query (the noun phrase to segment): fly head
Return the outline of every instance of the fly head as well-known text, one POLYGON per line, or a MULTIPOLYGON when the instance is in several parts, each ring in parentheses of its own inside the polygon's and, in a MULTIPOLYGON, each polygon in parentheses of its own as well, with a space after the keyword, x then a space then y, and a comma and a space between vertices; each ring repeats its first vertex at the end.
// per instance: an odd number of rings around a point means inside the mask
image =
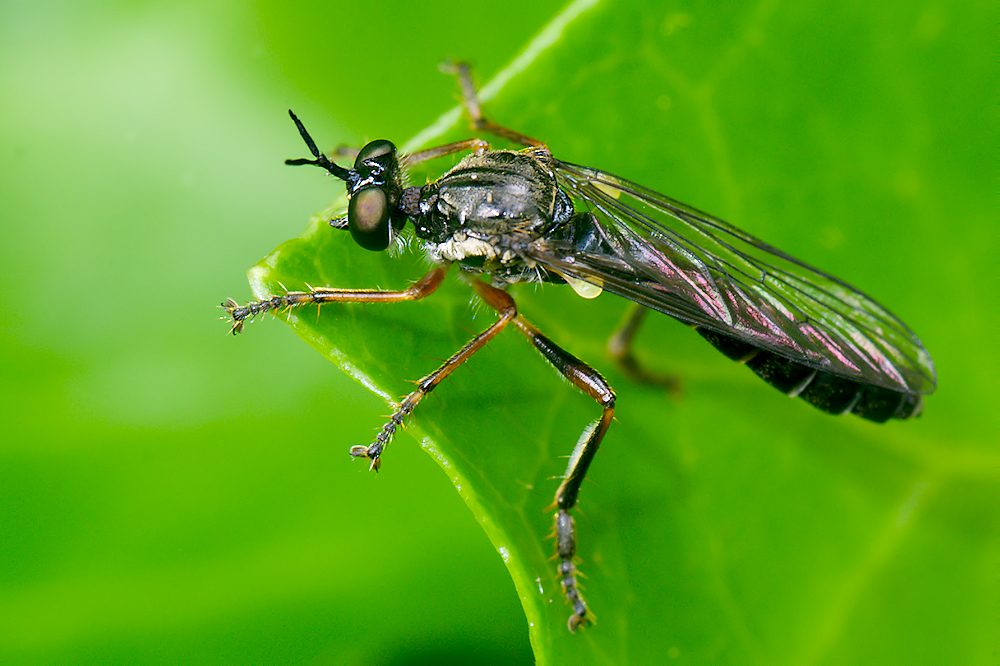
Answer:
MULTIPOLYGON (((347 169, 336 164, 318 150, 314 141, 295 114, 289 109, 290 115, 315 160, 302 158, 285 160, 288 165, 313 165, 322 168, 339 179, 345 181, 349 203, 346 228, 350 231, 352 238, 363 248, 374 251, 382 251, 388 247, 394 235, 401 231, 408 217, 398 208, 403 189, 401 171, 396 147, 389 140, 377 140, 369 143, 359 151, 353 168, 347 169)), ((334 220, 330 224, 338 228, 345 228, 339 220, 334 220)))

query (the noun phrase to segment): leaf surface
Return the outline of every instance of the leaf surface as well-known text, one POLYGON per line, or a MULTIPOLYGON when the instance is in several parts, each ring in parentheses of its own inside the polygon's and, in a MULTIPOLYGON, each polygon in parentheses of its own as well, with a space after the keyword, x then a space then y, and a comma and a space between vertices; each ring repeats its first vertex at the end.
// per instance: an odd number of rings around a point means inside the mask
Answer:
MULTIPOLYGON (((518 286, 511 290, 522 312, 555 341, 599 369, 618 391, 617 417, 585 483, 576 517, 581 568, 597 625, 573 636, 564 627, 569 612, 555 578, 549 504, 580 431, 599 415, 599 407, 557 376, 513 329, 500 335, 420 405, 407 432, 437 460, 503 557, 522 600, 538 663, 651 663, 675 656, 716 663, 977 660, 989 654, 990 604, 985 575, 995 557, 997 460, 986 422, 966 416, 982 401, 973 372, 961 388, 947 364, 953 357, 936 314, 943 288, 925 268, 941 263, 934 253, 945 203, 930 182, 936 173, 946 180, 957 166, 928 147, 926 136, 944 125, 948 112, 921 71, 929 50, 961 35, 926 27, 936 20, 932 6, 891 18, 872 5, 831 18, 820 4, 781 8, 764 3, 723 17, 703 6, 645 11, 608 2, 582 14, 487 106, 487 113, 502 123, 545 140, 559 157, 607 169, 712 212, 871 293, 922 334, 941 371, 942 395, 929 397, 924 418, 879 426, 853 417, 833 418, 782 396, 669 319, 655 317, 638 337, 637 353, 652 368, 684 378, 680 398, 626 380, 605 355, 604 342, 624 315, 625 304, 608 296, 584 302, 567 288, 518 286), (947 395, 966 391, 965 405, 947 395)), ((454 271, 444 286, 426 301, 393 305, 333 305, 285 314, 296 334, 383 396, 397 398, 494 319, 454 271)), ((257 296, 314 285, 401 290, 428 270, 418 251, 397 256, 366 253, 317 217, 301 237, 286 242, 250 272, 257 296)), ((393 448, 412 441, 404 434, 386 450, 382 475, 394 478, 393 448)), ((985 230, 988 218, 969 210, 968 226, 985 230)), ((468 136, 461 125, 439 141, 468 136)), ((441 574, 475 577, 474 570, 441 574)))

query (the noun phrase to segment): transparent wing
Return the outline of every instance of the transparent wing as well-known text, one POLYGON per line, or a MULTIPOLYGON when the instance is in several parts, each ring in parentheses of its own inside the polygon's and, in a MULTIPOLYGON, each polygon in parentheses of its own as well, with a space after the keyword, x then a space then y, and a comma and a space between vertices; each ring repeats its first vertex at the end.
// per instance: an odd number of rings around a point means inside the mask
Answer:
POLYGON ((598 231, 603 241, 601 250, 582 251, 572 243, 542 239, 528 252, 533 260, 559 273, 597 285, 608 291, 685 321, 772 351, 813 368, 893 390, 914 393, 931 393, 937 384, 933 362, 917 337, 894 315, 867 296, 844 282, 809 266, 721 220, 608 172, 552 160, 561 185, 596 216, 598 231))

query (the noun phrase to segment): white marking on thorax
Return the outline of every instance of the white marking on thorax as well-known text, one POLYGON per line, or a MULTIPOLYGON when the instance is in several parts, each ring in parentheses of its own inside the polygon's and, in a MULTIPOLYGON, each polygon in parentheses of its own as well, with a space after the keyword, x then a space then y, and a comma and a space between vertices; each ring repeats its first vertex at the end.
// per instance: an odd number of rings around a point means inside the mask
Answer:
POLYGON ((451 261, 459 261, 467 257, 480 256, 490 259, 498 256, 497 249, 490 243, 477 239, 467 237, 463 234, 456 234, 456 236, 442 243, 433 246, 432 253, 444 260, 451 261))

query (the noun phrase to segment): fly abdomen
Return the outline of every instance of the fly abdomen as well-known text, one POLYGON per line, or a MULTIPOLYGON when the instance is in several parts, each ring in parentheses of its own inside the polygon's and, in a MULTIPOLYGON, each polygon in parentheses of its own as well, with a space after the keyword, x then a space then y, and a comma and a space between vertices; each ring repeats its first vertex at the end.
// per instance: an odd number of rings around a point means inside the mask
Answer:
POLYGON ((766 382, 789 396, 801 398, 827 413, 844 414, 852 413, 869 420, 881 423, 893 418, 904 419, 918 415, 922 407, 922 397, 916 394, 898 391, 860 382, 813 368, 770 351, 756 347, 746 342, 697 326, 698 333, 729 358, 747 366, 766 382))

